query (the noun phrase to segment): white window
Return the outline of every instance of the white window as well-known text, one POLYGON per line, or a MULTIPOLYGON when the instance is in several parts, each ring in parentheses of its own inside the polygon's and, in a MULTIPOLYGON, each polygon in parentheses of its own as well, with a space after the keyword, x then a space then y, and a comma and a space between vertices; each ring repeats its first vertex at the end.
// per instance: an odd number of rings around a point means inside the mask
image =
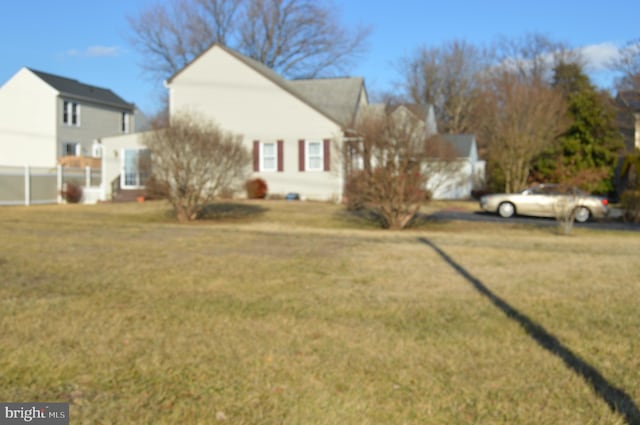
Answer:
POLYGON ((127 112, 122 112, 121 117, 121 131, 124 133, 129 133, 130 131, 130 114, 127 112))
POLYGON ((69 126, 73 126, 80 127, 80 106, 78 103, 65 100, 63 103, 63 123, 69 126))
POLYGON ((103 151, 101 143, 100 143, 96 141, 92 146, 92 156, 97 158, 101 158, 102 156, 102 151, 103 151))
POLYGON ((305 169, 309 171, 324 171, 324 151, 323 142, 319 141, 306 141, 306 164, 305 169))
POLYGON ((351 140, 346 142, 348 164, 352 170, 364 170, 364 161, 362 141, 360 140, 351 140))
POLYGON ((142 188, 146 183, 148 176, 150 161, 150 151, 146 149, 123 149, 121 157, 122 164, 121 177, 121 188, 128 189, 142 188))
POLYGON ((81 146, 79 143, 71 142, 63 142, 61 148, 61 156, 80 156, 82 152, 81 146))
POLYGON ((277 155, 277 146, 275 142, 268 142, 264 143, 261 143, 260 162, 260 171, 277 171, 277 162, 278 164, 277 155))

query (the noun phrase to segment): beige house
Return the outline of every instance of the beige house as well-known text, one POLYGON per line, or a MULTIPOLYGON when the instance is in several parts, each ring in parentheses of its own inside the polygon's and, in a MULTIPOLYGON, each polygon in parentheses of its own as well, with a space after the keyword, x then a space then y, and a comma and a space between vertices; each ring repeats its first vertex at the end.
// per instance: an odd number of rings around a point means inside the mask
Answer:
POLYGON ((108 89, 82 83, 76 80, 26 68, 22 68, 0 88, 0 166, 19 166, 54 167, 60 158, 68 156, 98 156, 100 152, 96 141, 101 137, 133 132, 135 127, 135 105, 127 102, 108 89))
MULTIPOLYGON (((287 81, 264 65, 219 44, 214 44, 164 83, 169 91, 169 115, 192 112, 212 120, 225 130, 242 136, 243 143, 253 156, 252 176, 265 179, 270 195, 298 194, 302 199, 341 200, 344 178, 340 158, 340 151, 347 131, 351 126, 359 110, 369 103, 363 78, 336 78, 287 81)), ((134 161, 128 159, 141 155, 142 143, 138 135, 101 138, 104 149, 103 164, 105 178, 113 180, 117 173, 128 173, 130 183, 140 183, 134 161)), ((120 174, 121 190, 135 190, 141 187, 126 183, 125 174, 120 174)), ((108 185, 104 198, 109 199, 116 195, 113 191, 116 185, 108 185)))
POLYGON ((242 136, 246 146, 253 154, 253 176, 266 180, 270 194, 298 193, 303 199, 340 199, 343 185, 343 177, 339 159, 339 150, 344 140, 345 132, 350 128, 359 109, 369 104, 363 78, 339 78, 287 81, 264 65, 218 44, 214 44, 165 83, 169 93, 170 115, 183 111, 193 111, 210 118, 226 130, 242 136))
MULTIPOLYGON (((251 177, 259 177, 266 181, 270 195, 298 194, 301 199, 332 200, 342 200, 345 179, 345 164, 342 157, 344 143, 355 143, 353 127, 359 113, 366 109, 374 110, 382 105, 369 105, 363 78, 336 78, 297 80, 286 80, 264 65, 219 44, 214 44, 164 83, 168 90, 170 115, 191 112, 212 120, 225 130, 241 136, 244 144, 253 156, 251 177)), ((137 158, 145 154, 139 134, 101 138, 104 153, 102 157, 105 199, 111 199, 125 192, 143 189, 144 177, 137 168, 137 158)), ((464 184, 456 183, 440 194, 444 197, 469 197, 470 178, 476 175, 475 139, 461 155, 469 157, 475 167, 470 168, 464 184)), ((402 105, 399 113, 414 115, 424 122, 425 134, 437 132, 432 108, 414 105, 402 105)))

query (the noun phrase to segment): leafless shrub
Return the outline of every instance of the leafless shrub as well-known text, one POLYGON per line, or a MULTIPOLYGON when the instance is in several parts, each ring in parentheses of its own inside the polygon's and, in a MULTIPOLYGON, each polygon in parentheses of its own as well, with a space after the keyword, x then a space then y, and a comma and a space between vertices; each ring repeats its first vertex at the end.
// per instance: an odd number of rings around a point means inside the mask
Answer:
POLYGON ((151 151, 151 177, 149 185, 153 191, 167 199, 174 207, 178 221, 185 222, 195 220, 202 208, 218 196, 236 188, 244 182, 251 159, 249 153, 242 144, 240 137, 223 131, 217 125, 194 114, 178 113, 172 117, 166 126, 158 126, 143 136, 143 142, 151 151))
POLYGON ((629 222, 636 223, 640 223, 640 190, 628 190, 622 193, 621 200, 621 205, 624 212, 624 219, 629 222))
POLYGON ((577 201, 576 195, 568 194, 565 196, 557 196, 553 205, 553 209, 559 232, 564 235, 569 235, 572 231, 575 220, 575 216, 577 201))
POLYGON ((430 176, 434 175, 439 168, 434 165, 449 158, 438 158, 433 155, 435 148, 426 141, 424 121, 402 108, 389 106, 366 110, 360 117, 355 129, 356 133, 345 146, 345 159, 347 174, 346 194, 348 207, 353 209, 370 208, 379 216, 382 227, 392 229, 402 229, 415 217, 418 211, 428 197, 428 193, 425 189, 430 176))

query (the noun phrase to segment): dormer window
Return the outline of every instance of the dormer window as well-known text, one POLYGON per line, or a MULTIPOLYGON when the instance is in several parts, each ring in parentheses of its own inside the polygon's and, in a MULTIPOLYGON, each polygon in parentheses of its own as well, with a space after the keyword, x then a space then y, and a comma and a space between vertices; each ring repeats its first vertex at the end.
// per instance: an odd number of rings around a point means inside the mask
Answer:
POLYGON ((80 106, 78 103, 64 100, 63 105, 63 123, 66 125, 80 127, 80 106))

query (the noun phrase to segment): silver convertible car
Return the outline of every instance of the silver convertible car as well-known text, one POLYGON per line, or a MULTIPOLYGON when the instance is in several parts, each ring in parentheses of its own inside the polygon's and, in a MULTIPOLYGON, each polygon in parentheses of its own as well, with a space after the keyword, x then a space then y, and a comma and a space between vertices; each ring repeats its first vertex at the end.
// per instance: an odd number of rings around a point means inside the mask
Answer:
POLYGON ((587 194, 575 188, 563 191, 558 185, 544 184, 529 188, 519 193, 505 194, 494 194, 482 196, 480 200, 480 207, 487 212, 496 213, 502 217, 507 218, 517 214, 521 215, 543 217, 556 217, 566 212, 574 213, 575 222, 585 222, 592 218, 602 218, 608 215, 608 199, 587 194))

